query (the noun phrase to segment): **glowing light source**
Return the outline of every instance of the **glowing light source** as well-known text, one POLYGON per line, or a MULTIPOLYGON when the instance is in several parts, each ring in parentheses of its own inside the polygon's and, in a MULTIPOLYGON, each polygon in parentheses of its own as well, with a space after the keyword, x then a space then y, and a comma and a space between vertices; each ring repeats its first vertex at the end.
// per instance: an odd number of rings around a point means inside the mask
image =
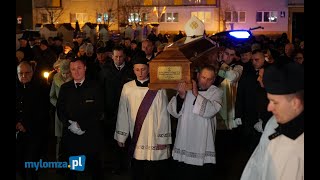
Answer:
POLYGON ((49 75, 49 72, 44 72, 43 74, 44 78, 48 79, 49 75))
POLYGON ((277 19, 277 17, 275 16, 271 16, 270 15, 269 20, 273 21, 277 19))
POLYGON ((241 38, 246 39, 250 37, 250 34, 246 31, 231 31, 233 32, 229 32, 229 35, 234 37, 237 38, 241 38))

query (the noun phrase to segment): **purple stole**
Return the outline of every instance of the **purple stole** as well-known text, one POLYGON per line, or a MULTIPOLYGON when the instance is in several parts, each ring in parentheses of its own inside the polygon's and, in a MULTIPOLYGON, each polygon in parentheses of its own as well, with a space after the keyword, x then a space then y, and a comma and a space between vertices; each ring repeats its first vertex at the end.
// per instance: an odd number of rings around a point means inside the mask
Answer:
POLYGON ((132 140, 131 138, 131 143, 128 150, 130 160, 132 158, 135 150, 136 146, 140 133, 143 123, 151 105, 158 91, 159 90, 151 90, 149 89, 144 97, 144 98, 141 103, 138 110, 135 122, 134 130, 132 140))

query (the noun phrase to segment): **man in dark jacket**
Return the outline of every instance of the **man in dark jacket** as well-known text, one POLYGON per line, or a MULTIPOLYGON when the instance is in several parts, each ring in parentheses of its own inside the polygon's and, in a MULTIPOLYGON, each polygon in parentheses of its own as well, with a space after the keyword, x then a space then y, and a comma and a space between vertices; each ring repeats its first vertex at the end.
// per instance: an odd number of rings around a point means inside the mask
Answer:
POLYGON ((16 169, 19 175, 24 179, 38 179, 37 171, 34 169, 24 168, 25 162, 38 162, 43 152, 44 148, 46 148, 45 140, 48 130, 49 111, 48 107, 49 103, 48 93, 45 88, 36 82, 33 78, 33 74, 34 72, 30 63, 26 61, 22 61, 17 67, 17 71, 18 79, 16 86, 16 169))
MULTIPOLYGON (((35 78, 36 78, 40 81, 45 81, 46 80, 43 76, 44 71, 45 72, 49 72, 53 70, 53 64, 56 62, 57 58, 57 57, 52 49, 50 49, 49 45, 47 41, 48 40, 41 40, 39 48, 40 48, 39 52, 35 55, 34 59, 36 62, 36 66, 34 74, 35 78)), ((46 82, 42 82, 44 83, 46 82)))
POLYGON ((22 51, 24 54, 24 59, 28 61, 30 61, 34 59, 34 53, 32 49, 28 43, 28 40, 26 36, 22 36, 24 37, 19 38, 19 42, 20 46, 18 50, 17 48, 17 51, 22 51))
POLYGON ((133 80, 135 77, 132 64, 129 62, 125 62, 126 55, 124 52, 124 48, 120 46, 113 47, 112 63, 108 63, 101 72, 102 81, 104 89, 105 107, 105 120, 104 127, 105 135, 106 147, 112 151, 115 156, 111 156, 115 158, 112 162, 113 169, 113 173, 120 174, 120 170, 125 168, 127 164, 126 160, 127 154, 123 149, 118 146, 116 142, 113 138, 114 133, 117 119, 118 110, 118 106, 123 85, 129 81, 133 80))
POLYGON ((107 53, 107 49, 105 47, 101 47, 96 50, 96 59, 93 61, 87 61, 87 68, 86 75, 88 79, 98 80, 100 83, 100 76, 99 76, 104 66, 108 65, 112 60, 112 59, 108 57, 107 53))
MULTIPOLYGON (((91 175, 93 180, 102 180, 103 178, 102 164, 100 160, 101 158, 101 153, 103 142, 103 138, 101 126, 101 120, 103 117, 103 113, 104 107, 102 90, 96 82, 85 78, 86 68, 85 62, 83 60, 76 58, 70 62, 70 70, 74 80, 66 83, 62 85, 57 102, 57 111, 59 119, 63 122, 64 126, 62 141, 63 150, 66 152, 67 157, 84 155, 86 163, 81 166, 85 166, 85 170, 88 170, 91 175)), ((77 179, 77 172, 71 168, 68 172, 68 176, 70 180, 77 179)))

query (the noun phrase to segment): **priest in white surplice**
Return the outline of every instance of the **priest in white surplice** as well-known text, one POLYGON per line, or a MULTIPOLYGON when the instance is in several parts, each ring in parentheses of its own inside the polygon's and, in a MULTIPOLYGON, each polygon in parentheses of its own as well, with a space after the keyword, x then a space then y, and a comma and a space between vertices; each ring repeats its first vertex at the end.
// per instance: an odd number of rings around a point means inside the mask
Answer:
POLYGON ((193 81, 192 90, 186 90, 186 83, 179 83, 177 89, 178 93, 169 101, 168 110, 171 115, 178 119, 176 137, 172 153, 173 159, 183 163, 178 166, 178 173, 180 178, 184 179, 183 177, 192 179, 201 176, 205 178, 212 179, 213 171, 213 167, 216 162, 215 144, 214 144, 216 129, 216 115, 221 108, 222 96, 222 90, 212 84, 215 78, 215 70, 213 66, 205 65, 197 75, 197 82, 193 81))
POLYGON ((274 116, 272 116, 265 127, 259 143, 246 165, 240 180, 304 180, 304 70, 303 66, 293 62, 283 65, 277 64, 266 67, 263 76, 263 83, 265 87, 269 101, 268 110, 272 112, 274 116))
POLYGON ((171 136, 171 127, 170 116, 167 110, 168 98, 164 89, 161 89, 156 91, 148 89, 149 78, 148 76, 149 72, 148 59, 145 57, 137 57, 133 60, 134 72, 137 77, 136 80, 130 81, 124 85, 122 91, 120 99, 116 127, 114 137, 120 147, 124 147, 126 140, 130 134, 132 138, 129 148, 129 154, 131 149, 133 150, 131 163, 133 180, 150 179, 167 179, 167 172, 169 167, 170 145, 172 143, 171 136), (151 93, 152 91, 154 99, 151 98, 151 101, 146 100, 150 91, 151 93), (152 104, 147 109, 146 104, 152 104), (139 118, 144 114, 146 118, 139 118), (131 143, 136 141, 136 144, 131 143), (138 127, 140 123, 142 126, 138 127), (144 111, 145 113, 140 113, 144 111))

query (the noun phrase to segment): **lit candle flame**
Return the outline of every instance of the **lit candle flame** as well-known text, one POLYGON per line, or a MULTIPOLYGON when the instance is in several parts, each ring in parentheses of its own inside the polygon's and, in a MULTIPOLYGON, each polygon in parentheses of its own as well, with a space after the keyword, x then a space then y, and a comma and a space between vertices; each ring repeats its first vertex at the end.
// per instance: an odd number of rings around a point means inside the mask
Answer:
POLYGON ((46 79, 47 78, 49 77, 49 72, 44 72, 43 75, 46 79))

